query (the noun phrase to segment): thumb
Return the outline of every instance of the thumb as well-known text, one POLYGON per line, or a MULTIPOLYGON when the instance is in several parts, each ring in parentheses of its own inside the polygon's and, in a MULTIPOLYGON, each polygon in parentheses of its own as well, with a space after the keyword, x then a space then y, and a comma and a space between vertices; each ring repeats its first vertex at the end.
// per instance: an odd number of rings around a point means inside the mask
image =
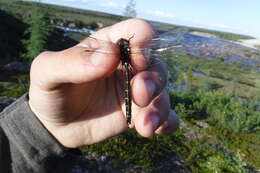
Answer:
POLYGON ((84 41, 84 44, 79 44, 71 48, 58 52, 44 52, 39 55, 33 62, 31 68, 31 81, 35 83, 36 82, 45 89, 51 89, 59 87, 61 84, 68 83, 80 84, 97 80, 105 77, 111 74, 117 67, 119 63, 118 53, 119 51, 117 46, 113 44, 97 44, 96 40, 91 39, 88 41, 84 41))

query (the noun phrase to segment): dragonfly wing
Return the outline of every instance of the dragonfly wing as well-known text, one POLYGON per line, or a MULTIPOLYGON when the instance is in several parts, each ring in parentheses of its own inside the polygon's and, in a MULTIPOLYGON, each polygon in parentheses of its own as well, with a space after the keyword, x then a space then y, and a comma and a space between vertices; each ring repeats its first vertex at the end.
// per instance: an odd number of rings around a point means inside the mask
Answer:
POLYGON ((146 41, 143 41, 146 43, 142 45, 144 46, 139 46, 142 44, 131 44, 131 53, 133 53, 133 54, 142 52, 146 50, 155 50, 159 51, 168 50, 172 48, 181 46, 183 42, 184 38, 184 35, 188 32, 187 29, 179 28, 178 29, 172 30, 168 32, 162 34, 150 40, 146 41))
POLYGON ((142 44, 145 46, 139 46, 139 47, 134 44, 131 45, 131 52, 134 56, 143 54, 146 58, 148 63, 149 63, 149 66, 165 61, 165 53, 169 52, 170 51, 176 51, 177 49, 182 47, 184 41, 184 37, 187 32, 188 32, 187 29, 179 28, 162 34, 156 37, 149 41, 148 40, 146 44, 142 44))
MULTIPOLYGON (((148 40, 144 40, 142 43, 138 42, 130 42, 131 55, 132 57, 142 59, 143 57, 147 59, 141 62, 147 62, 150 66, 161 61, 165 61, 163 56, 164 52, 171 51, 175 51, 176 47, 181 47, 183 42, 185 33, 187 33, 187 30, 182 28, 178 28, 168 32, 163 33, 152 39, 148 40), (155 58, 158 60, 153 60, 155 58)), ((118 46, 114 43, 110 41, 98 39, 91 36, 87 38, 82 42, 78 45, 84 47, 86 51, 91 52, 95 52, 105 54, 115 54, 119 55, 119 52, 115 51, 112 51, 116 49, 109 49, 101 50, 98 48, 103 47, 111 47, 118 46)), ((137 61, 135 59, 133 62, 137 61)))

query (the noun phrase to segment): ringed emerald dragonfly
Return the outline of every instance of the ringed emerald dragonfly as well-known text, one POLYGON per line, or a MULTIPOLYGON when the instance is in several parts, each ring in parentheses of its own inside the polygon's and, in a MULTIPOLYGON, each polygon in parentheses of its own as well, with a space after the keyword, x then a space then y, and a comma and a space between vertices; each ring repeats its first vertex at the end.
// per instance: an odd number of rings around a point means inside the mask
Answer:
MULTIPOLYGON (((177 29, 170 33, 171 37, 160 35, 148 41, 144 45, 146 46, 136 47, 136 44, 141 45, 137 43, 132 41, 135 36, 128 38, 122 38, 118 39, 116 43, 113 43, 105 40, 101 40, 90 36, 86 39, 91 39, 92 47, 86 49, 86 51, 97 51, 96 48, 102 44, 113 44, 119 48, 119 58, 120 58, 124 81, 122 81, 122 85, 124 85, 124 92, 125 112, 126 122, 130 128, 132 116, 132 100, 131 87, 130 82, 136 70, 132 60, 133 56, 137 59, 139 55, 146 60, 148 66, 151 67, 159 62, 164 62, 164 57, 162 56, 163 52, 177 47, 181 47, 182 43, 183 36, 187 31, 183 29, 177 29)), ((108 54, 112 52, 102 51, 98 51, 98 53, 103 53, 108 54)))

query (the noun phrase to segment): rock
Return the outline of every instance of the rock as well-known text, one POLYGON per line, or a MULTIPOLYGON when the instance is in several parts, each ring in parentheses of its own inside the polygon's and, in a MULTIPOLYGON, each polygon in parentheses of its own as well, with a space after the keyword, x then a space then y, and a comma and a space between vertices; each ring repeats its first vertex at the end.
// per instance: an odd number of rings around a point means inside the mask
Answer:
POLYGON ((194 123, 199 127, 188 125, 190 124, 183 122, 185 121, 181 121, 180 124, 180 129, 181 129, 185 130, 185 134, 184 134, 185 136, 188 140, 199 139, 203 138, 204 136, 203 134, 199 132, 199 129, 202 128, 206 128, 210 126, 206 123, 199 121, 194 123))
POLYGON ((75 28, 76 27, 75 23, 69 23, 68 26, 70 28, 75 28))
POLYGON ((104 26, 104 24, 100 22, 95 23, 97 24, 98 28, 103 28, 104 26))
POLYGON ((260 113, 260 104, 258 104, 254 106, 254 110, 259 111, 260 113))
POLYGON ((55 25, 60 26, 64 27, 65 26, 64 22, 60 22, 62 21, 58 22, 56 22, 58 23, 55 25))
POLYGON ((196 121, 196 125, 201 128, 208 128, 209 127, 208 123, 201 121, 196 121))
POLYGON ((101 154, 100 159, 102 162, 106 162, 108 159, 108 157, 104 155, 102 155, 101 154))
POLYGON ((27 64, 21 62, 15 61, 16 62, 12 62, 8 64, 6 64, 3 68, 4 70, 9 72, 13 72, 17 73, 15 72, 22 73, 28 73, 30 70, 30 66, 27 64))
POLYGON ((11 104, 11 103, 15 101, 15 99, 14 98, 10 98, 6 96, 0 95, 0 112, 6 107, 11 104))
POLYGON ((70 172, 75 173, 89 173, 88 170, 81 167, 77 165, 72 169, 72 171, 70 172))

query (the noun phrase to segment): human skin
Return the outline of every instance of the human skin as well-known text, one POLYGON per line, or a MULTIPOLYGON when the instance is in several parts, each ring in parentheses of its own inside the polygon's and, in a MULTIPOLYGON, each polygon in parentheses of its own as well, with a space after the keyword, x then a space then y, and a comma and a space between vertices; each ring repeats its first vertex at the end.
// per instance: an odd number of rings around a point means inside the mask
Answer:
MULTIPOLYGON (((31 80, 29 92, 29 105, 36 116, 47 129, 57 140, 62 145, 69 148, 74 148, 99 142, 108 138, 116 135, 128 129, 125 116, 124 93, 122 69, 120 65, 119 52, 118 47, 114 44, 105 44, 108 42, 116 43, 117 39, 124 38, 128 39, 133 36, 130 42, 135 48, 142 47, 153 37, 154 32, 148 23, 139 19, 130 19, 100 30, 91 36, 104 41, 100 43, 91 38, 87 38, 77 45, 66 50, 55 52, 44 52, 34 59, 31 68, 30 76, 31 80), (110 54, 105 54, 100 52, 110 52, 110 54), (91 49, 95 51, 87 51, 91 49)), ((132 96, 132 120, 131 127, 136 129, 139 134, 145 137, 149 137, 155 134, 168 134, 174 131, 178 128, 179 121, 177 115, 170 108, 168 93, 165 88, 167 75, 165 68, 159 60, 155 66, 149 67, 142 52, 135 54, 132 58, 132 68, 134 75, 131 80, 132 96)))

